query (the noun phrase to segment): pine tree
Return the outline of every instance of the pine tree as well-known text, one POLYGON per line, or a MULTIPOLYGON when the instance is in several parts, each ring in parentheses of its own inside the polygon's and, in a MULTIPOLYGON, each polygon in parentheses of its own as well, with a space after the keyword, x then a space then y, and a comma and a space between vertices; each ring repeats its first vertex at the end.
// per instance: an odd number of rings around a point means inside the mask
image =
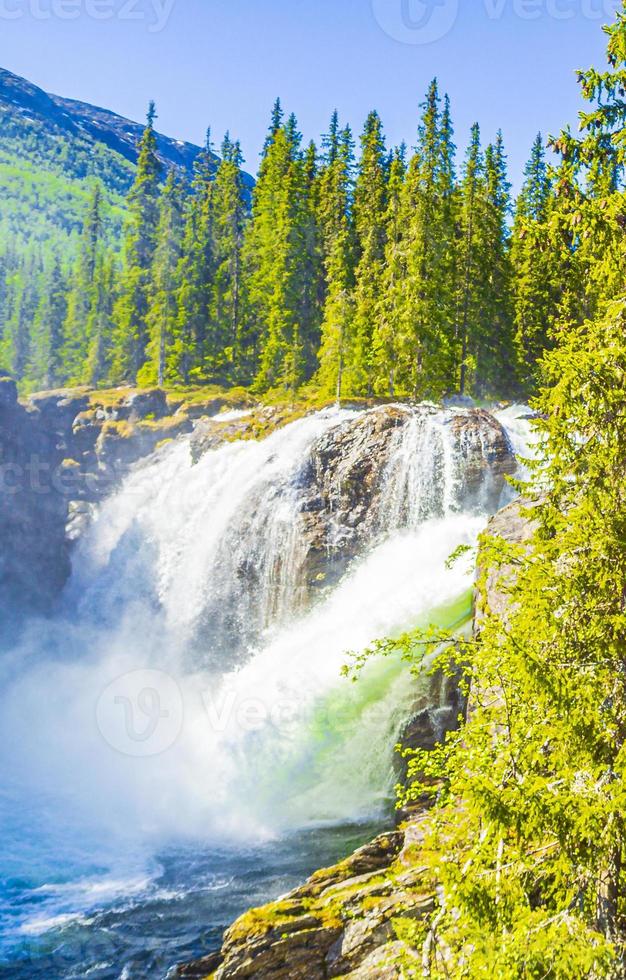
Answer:
POLYGON ((358 258, 355 273, 353 332, 353 342, 344 371, 346 388, 350 394, 369 396, 373 394, 375 377, 374 348, 373 340, 377 316, 377 305, 381 289, 385 244, 385 216, 387 204, 386 151, 381 122, 377 112, 369 112, 361 139, 361 152, 354 192, 354 223, 358 258))
POLYGON ((513 269, 515 345, 518 379, 523 391, 529 391, 536 380, 537 365, 543 351, 550 346, 550 335, 557 313, 557 300, 555 284, 552 280, 554 263, 547 225, 551 208, 552 189, 546 162, 543 138, 539 133, 533 144, 530 158, 526 166, 524 183, 516 204, 512 237, 511 260, 513 269))
POLYGON ((484 158, 481 148, 479 127, 476 123, 472 128, 470 141, 464 165, 460 197, 459 293, 460 376, 459 389, 461 394, 466 394, 476 368, 476 354, 481 341, 484 324, 485 301, 484 290, 486 271, 489 258, 485 250, 485 202, 486 196, 484 158))
POLYGON ((98 258, 94 275, 93 294, 88 323, 89 348, 87 360, 85 380, 91 387, 98 387, 109 378, 113 337, 113 310, 116 287, 116 266, 113 257, 109 254, 102 252, 98 258))
POLYGON ((298 300, 297 319, 299 326, 303 360, 304 381, 308 381, 318 368, 318 352, 320 346, 324 293, 322 231, 319 221, 318 153, 314 142, 310 142, 300 162, 301 173, 300 178, 301 194, 296 222, 296 229, 298 238, 297 279, 296 288, 298 300))
POLYGON ((37 285, 40 269, 40 264, 36 256, 31 254, 9 276, 7 284, 7 313, 0 352, 0 366, 18 380, 24 379, 29 357, 32 324, 38 304, 37 285))
POLYGON ((203 153, 196 160, 192 192, 186 207, 179 278, 180 282, 177 323, 170 356, 172 374, 186 383, 204 380, 211 371, 213 352, 212 340, 213 334, 212 307, 216 259, 214 197, 216 168, 212 149, 211 134, 209 129, 203 153))
POLYGON ((158 157, 154 122, 156 115, 154 103, 150 102, 147 123, 140 144, 136 176, 128 200, 128 215, 124 247, 124 268, 120 288, 120 295, 115 305, 116 339, 114 355, 114 374, 118 379, 135 380, 145 360, 149 333, 147 319, 151 267, 156 247, 159 218, 159 199, 162 165, 158 157))
POLYGON ((215 230, 215 266, 213 296, 213 320, 215 327, 213 369, 227 379, 234 380, 245 379, 249 369, 242 328, 242 253, 247 215, 247 207, 241 169, 243 160, 239 141, 233 142, 227 132, 222 144, 220 165, 216 173, 214 195, 215 230))
POLYGON ((62 359, 65 378, 71 383, 81 383, 86 380, 84 374, 90 341, 88 324, 94 299, 94 283, 96 270, 103 247, 103 222, 102 189, 100 184, 96 183, 92 190, 88 205, 82 230, 78 257, 71 287, 67 300, 67 312, 63 332, 63 348, 62 359))
POLYGON ((317 382, 322 392, 342 398, 344 369, 351 356, 352 334, 354 310, 353 292, 354 280, 354 241, 351 213, 353 187, 354 145, 349 126, 340 131, 337 112, 332 117, 329 132, 323 141, 324 157, 318 180, 318 220, 320 231, 324 277, 323 311, 317 382))
POLYGON ((513 334, 512 279, 509 226, 510 204, 510 191, 502 133, 498 132, 496 144, 488 146, 485 156, 485 192, 486 196, 484 216, 485 226, 483 236, 485 254, 484 275, 483 321, 476 343, 476 375, 474 383, 474 392, 480 395, 492 395, 511 390, 514 381, 515 361, 513 334))
POLYGON ((402 389, 415 397, 438 397, 452 386, 456 352, 455 331, 456 300, 454 288, 456 213, 453 133, 448 99, 442 115, 437 80, 429 87, 419 128, 416 152, 410 163, 404 190, 403 211, 406 231, 404 247, 406 266, 403 284, 397 276, 397 287, 403 292, 397 303, 401 320, 399 331, 399 379, 402 389))
POLYGON ((138 379, 139 384, 157 384, 162 388, 166 380, 179 380, 175 375, 172 379, 168 367, 168 357, 175 334, 177 321, 178 274, 181 254, 182 222, 182 209, 179 189, 174 173, 170 171, 158 206, 160 212, 156 244, 151 271, 150 290, 146 320, 149 332, 149 340, 146 351, 148 359, 139 372, 138 379))
POLYGON ((274 128, 282 111, 277 103, 253 197, 252 220, 248 227, 244 251, 247 280, 246 296, 248 327, 245 343, 250 353, 258 351, 258 368, 255 379, 256 390, 263 391, 277 387, 296 388, 306 377, 305 347, 308 324, 301 322, 303 221, 306 214, 306 173, 300 149, 300 135, 293 115, 286 125, 274 128))
POLYGON ((55 256, 51 269, 41 273, 38 291, 39 299, 33 318, 29 341, 28 360, 24 367, 24 378, 30 390, 49 389, 59 386, 64 381, 61 364, 63 333, 67 310, 67 284, 62 272, 59 258, 55 256))
POLYGON ((373 340, 373 353, 375 361, 375 374, 374 389, 376 394, 392 397, 396 394, 398 369, 401 353, 401 332, 406 282, 407 264, 406 223, 408 218, 405 207, 405 181, 406 173, 405 148, 401 148, 394 152, 389 171, 387 195, 388 201, 385 219, 385 235, 386 241, 385 258, 373 340))

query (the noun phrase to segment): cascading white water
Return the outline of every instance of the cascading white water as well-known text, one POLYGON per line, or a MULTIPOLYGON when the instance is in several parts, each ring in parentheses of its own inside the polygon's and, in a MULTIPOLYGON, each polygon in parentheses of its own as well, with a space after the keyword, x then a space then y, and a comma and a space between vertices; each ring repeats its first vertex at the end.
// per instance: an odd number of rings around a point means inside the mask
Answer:
POLYGON ((391 781, 391 748, 415 695, 397 660, 372 663, 357 686, 339 677, 347 653, 434 616, 449 626, 467 613, 471 570, 462 564, 447 570, 446 558, 461 543, 474 543, 488 514, 463 505, 464 435, 454 434, 454 413, 404 410, 407 422, 390 435, 388 456, 381 461, 379 519, 369 544, 336 586, 311 603, 301 574, 307 558, 302 532, 303 485, 317 441, 357 419, 355 412, 325 411, 296 422, 260 442, 236 442, 214 450, 193 465, 186 438, 166 448, 128 477, 119 492, 102 506, 76 554, 64 615, 44 627, 35 622, 3 666, 5 695, 1 708, 0 745, 6 777, 5 801, 13 816, 23 807, 36 837, 26 847, 41 848, 43 865, 55 858, 80 871, 85 855, 108 869, 128 855, 152 854, 153 842, 182 837, 247 840, 310 824, 366 817, 379 811, 391 781), (43 812, 64 827, 63 839, 40 819, 43 812), (115 862, 102 844, 114 834, 115 862))

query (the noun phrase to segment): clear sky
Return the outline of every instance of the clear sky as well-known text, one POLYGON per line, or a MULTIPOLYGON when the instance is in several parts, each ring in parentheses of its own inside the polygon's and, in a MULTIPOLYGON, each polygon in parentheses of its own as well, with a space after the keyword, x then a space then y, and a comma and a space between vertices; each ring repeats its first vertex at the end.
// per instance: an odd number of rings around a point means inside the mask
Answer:
POLYGON ((209 122, 219 140, 226 129, 241 140, 248 170, 255 173, 273 99, 280 94, 287 111, 296 111, 305 138, 319 138, 334 108, 359 132, 368 109, 378 109, 390 143, 414 142, 420 102, 430 79, 436 74, 452 99, 457 144, 464 147, 471 122, 478 120, 488 141, 502 127, 516 186, 535 132, 554 133, 567 121, 575 122, 580 103, 573 69, 604 62, 605 39, 600 25, 612 19, 619 0, 298 0, 0 0, 0 64, 54 93, 94 103, 141 120, 150 97, 157 101, 158 128, 167 135, 200 143, 209 122))

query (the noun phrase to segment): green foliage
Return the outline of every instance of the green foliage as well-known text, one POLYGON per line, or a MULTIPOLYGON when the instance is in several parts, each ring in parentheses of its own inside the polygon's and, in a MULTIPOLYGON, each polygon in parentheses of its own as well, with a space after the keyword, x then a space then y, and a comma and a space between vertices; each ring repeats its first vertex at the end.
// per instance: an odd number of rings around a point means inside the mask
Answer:
POLYGON ((156 249, 160 215, 159 194, 162 166, 156 153, 156 138, 154 128, 155 110, 154 103, 150 103, 145 130, 141 141, 136 176, 128 198, 128 212, 124 248, 124 268, 120 285, 120 292, 114 311, 116 330, 113 373, 116 378, 128 380, 136 379, 146 360, 149 337, 148 313, 153 261, 156 249))
MULTIPOLYGON (((607 227, 607 216, 621 213, 623 194, 621 187, 624 66, 626 62, 626 15, 609 32, 610 73, 605 77, 593 72, 580 75, 586 98, 604 97, 597 111, 583 115, 583 138, 563 134, 558 143, 564 161, 556 201, 550 201, 541 140, 536 142, 517 214, 518 262, 526 277, 516 294, 518 329, 532 323, 543 303, 552 312, 552 349, 541 360, 543 387, 535 402, 540 453, 524 491, 523 512, 535 530, 523 545, 484 535, 481 546, 477 631, 469 639, 432 629, 378 644, 360 659, 399 650, 412 669, 421 670, 434 652, 432 669, 461 674, 470 705, 464 725, 433 752, 409 752, 409 781, 400 799, 407 806, 431 796, 433 804, 421 827, 425 839, 415 860, 426 871, 438 901, 425 931, 402 928, 402 938, 416 951, 425 976, 521 978, 622 978, 626 970, 626 865, 624 861, 626 796, 626 500, 626 419, 624 385, 626 374, 626 294, 609 271, 604 245, 609 245, 609 262, 622 269, 625 247, 620 233, 607 227), (546 264, 572 273, 569 281, 561 282, 557 312, 531 277, 520 228, 527 222, 545 226, 546 264), (593 318, 572 317, 571 296, 582 296, 593 318), (600 284, 602 267, 611 282, 600 284)), ((471 215, 472 181, 478 201, 481 163, 475 138, 465 169, 466 231, 471 215)), ((534 327, 518 334, 527 345, 537 342, 534 327)), ((482 370, 478 355, 470 370, 482 370)))

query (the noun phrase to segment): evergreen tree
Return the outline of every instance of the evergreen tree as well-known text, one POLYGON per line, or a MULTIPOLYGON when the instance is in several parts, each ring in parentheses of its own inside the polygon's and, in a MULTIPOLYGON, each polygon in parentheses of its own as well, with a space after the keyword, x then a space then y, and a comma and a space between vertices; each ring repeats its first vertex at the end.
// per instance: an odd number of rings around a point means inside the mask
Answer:
POLYGON ((280 114, 275 107, 270 131, 253 197, 252 217, 245 242, 245 263, 247 275, 247 292, 248 334, 244 341, 250 352, 256 347, 258 368, 254 385, 260 392, 275 387, 296 388, 306 377, 305 345, 310 324, 303 323, 301 306, 302 288, 301 265, 304 221, 308 218, 306 170, 300 149, 300 136, 293 116, 284 127, 274 128, 280 114))
POLYGON ((38 304, 37 285, 40 270, 36 256, 30 255, 26 261, 18 266, 7 279, 7 313, 0 351, 0 366, 18 380, 25 378, 29 355, 31 327, 38 304))
MULTIPOLYGON (((146 352, 148 359, 139 372, 138 379, 139 384, 152 384, 156 382, 162 388, 168 374, 168 354, 175 336, 177 317, 177 304, 178 274, 181 252, 182 224, 182 211, 179 188, 174 173, 170 171, 159 204, 160 212, 157 239, 152 268, 148 309, 146 320, 149 331, 149 341, 146 352)), ((179 380, 175 377, 167 380, 179 380)))
POLYGON ((242 253, 247 214, 247 208, 241 170, 242 156, 239 142, 233 142, 227 132, 221 148, 221 162, 216 174, 214 193, 215 233, 215 267, 213 297, 213 321, 216 327, 213 346, 212 369, 227 379, 245 378, 249 366, 246 362, 246 352, 242 335, 242 253))
POLYGON ((40 277, 39 298, 32 322, 29 341, 28 361, 24 369, 26 383, 31 390, 50 389, 58 386, 63 382, 62 359, 62 346, 64 325, 67 311, 67 284, 62 272, 59 259, 55 256, 51 269, 43 272, 40 277))
POLYGON ((407 268, 407 254, 405 192, 406 165, 404 147, 394 152, 389 171, 387 195, 388 201, 385 219, 385 258, 381 283, 381 291, 377 307, 377 316, 373 339, 373 351, 375 362, 375 393, 394 397, 397 391, 397 379, 402 347, 401 329, 403 321, 407 268))
POLYGON ((485 156, 485 226, 483 236, 485 255, 485 269, 483 320, 480 331, 476 339, 476 374, 474 382, 474 392, 479 395, 492 395, 511 390, 514 383, 515 359, 513 336, 512 275, 510 255, 509 217, 510 213, 510 185, 508 178, 502 133, 498 132, 496 144, 488 146, 485 156))
POLYGON ((460 346, 460 365, 459 388, 461 394, 466 394, 476 368, 476 355, 480 345, 484 328, 485 300, 485 282, 489 257, 486 251, 485 230, 485 203, 486 197, 484 157, 481 149, 479 125, 472 126, 471 139, 464 165, 460 196, 459 292, 460 346))
POLYGON ((387 205, 387 176, 385 143, 380 118, 373 110, 367 118, 361 140, 361 152, 354 192, 354 221, 357 255, 355 274, 353 330, 353 343, 344 370, 347 393, 369 396, 373 394, 375 377, 374 348, 373 340, 377 317, 377 306, 382 284, 385 243, 385 216, 387 205))
POLYGON ((121 280, 119 297, 115 305, 116 339, 114 354, 114 375, 121 379, 134 380, 145 361, 149 332, 147 319, 150 284, 150 272, 156 247, 159 218, 159 199, 162 165, 158 157, 154 122, 156 115, 154 103, 150 102, 147 123, 141 141, 135 181, 128 198, 128 212, 124 248, 124 269, 121 280))
POLYGON ((318 155, 315 142, 310 142, 301 161, 301 185, 302 189, 297 223, 298 245, 298 279, 297 292, 299 299, 297 318, 300 324, 305 382, 312 377, 318 366, 318 355, 321 337, 321 324, 323 313, 324 287, 322 231, 319 221, 318 155))
POLYGON ((351 216, 353 186, 354 146, 351 130, 347 127, 340 131, 337 112, 332 117, 329 132, 323 141, 324 157, 318 181, 318 219, 320 231, 324 277, 324 298, 317 382, 323 392, 341 399, 345 364, 350 361, 353 336, 354 237, 351 216))
POLYGON ((98 387, 108 379, 112 354, 113 310, 116 282, 116 267, 113 257, 109 254, 102 252, 98 257, 94 277, 93 292, 88 324, 89 348, 86 369, 85 380, 91 387, 98 387))
POLYGON ((403 206, 404 212, 406 269, 403 280, 398 276, 396 288, 403 292, 397 305, 401 314, 399 376, 402 389, 416 397, 439 396, 451 386, 456 358, 455 341, 456 298, 454 293, 455 227, 455 188, 453 135, 448 100, 442 115, 437 83, 434 79, 429 88, 418 133, 418 144, 407 175, 403 206))
POLYGON ((94 299, 95 274, 103 244, 102 188, 97 182, 92 189, 83 225, 78 257, 71 287, 67 300, 67 312, 63 332, 63 349, 62 360, 65 379, 72 383, 80 383, 86 380, 84 374, 90 341, 88 324, 94 299))
POLYGON ((532 148, 531 155, 524 172, 525 179, 516 204, 512 238, 511 257, 513 276, 515 344, 518 378, 523 391, 531 389, 536 379, 537 365, 543 351, 549 347, 551 330, 558 312, 555 285, 553 278, 554 259, 547 226, 552 203, 552 190, 545 155, 543 137, 538 133, 532 148))
POLYGON ((191 196, 187 203, 180 264, 177 324, 170 357, 172 374, 186 383, 205 380, 213 365, 214 358, 212 306, 216 261, 214 200, 214 179, 216 172, 211 140, 211 134, 209 129, 204 150, 196 162, 191 196))

